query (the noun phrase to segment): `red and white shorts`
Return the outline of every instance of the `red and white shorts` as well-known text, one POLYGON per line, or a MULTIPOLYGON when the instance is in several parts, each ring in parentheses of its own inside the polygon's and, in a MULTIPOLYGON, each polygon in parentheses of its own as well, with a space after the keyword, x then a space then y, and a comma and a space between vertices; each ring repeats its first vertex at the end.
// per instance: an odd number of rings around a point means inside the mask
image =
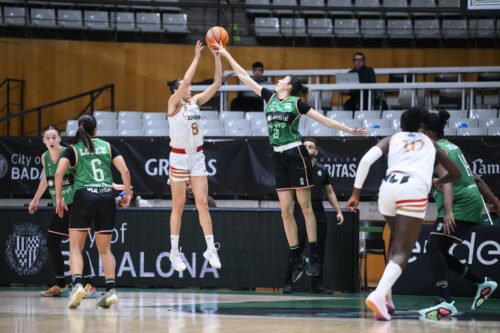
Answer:
POLYGON ((190 177, 199 176, 207 176, 205 161, 205 156, 202 150, 192 153, 181 153, 171 152, 169 158, 169 182, 176 182, 189 181, 190 177))
POLYGON ((387 176, 383 180, 379 190, 379 194, 378 205, 380 213, 385 216, 391 216, 402 215, 424 219, 428 202, 428 191, 427 187, 423 182, 416 178, 403 173, 392 173, 387 176))

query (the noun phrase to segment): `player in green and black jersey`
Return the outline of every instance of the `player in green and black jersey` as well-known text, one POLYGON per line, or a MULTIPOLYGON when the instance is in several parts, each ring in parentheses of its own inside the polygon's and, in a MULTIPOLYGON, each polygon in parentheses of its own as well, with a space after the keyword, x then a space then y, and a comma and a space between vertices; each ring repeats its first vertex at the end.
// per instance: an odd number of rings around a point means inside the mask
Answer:
POLYGON ((330 128, 350 133, 356 135, 365 135, 369 133, 364 128, 358 129, 352 129, 332 119, 326 117, 301 100, 299 96, 307 91, 298 78, 287 76, 278 81, 275 91, 271 91, 261 86, 251 78, 248 74, 231 56, 220 44, 216 44, 218 48, 217 52, 226 58, 229 62, 239 79, 258 95, 265 99, 266 105, 265 111, 270 142, 274 150, 273 158, 275 166, 276 189, 278 193, 285 231, 290 248, 289 263, 289 269, 293 266, 292 282, 296 282, 304 273, 311 276, 318 276, 320 269, 320 258, 318 254, 316 222, 311 202, 311 193, 310 189, 313 185, 312 169, 311 162, 306 149, 302 144, 298 128, 301 116, 305 115, 330 128), (301 256, 296 222, 293 215, 295 195, 305 218, 311 257, 310 264, 307 258, 301 256))
MULTIPOLYGON (((42 296, 69 296, 69 293, 64 272, 64 259, 61 252, 61 243, 69 234, 68 227, 74 193, 74 182, 72 173, 69 168, 63 176, 62 196, 64 200, 67 204, 69 212, 63 218, 59 218, 55 213, 48 229, 47 243, 47 247, 56 275, 56 285, 41 293, 42 296)), ((54 183, 54 177, 60 158, 66 149, 60 145, 61 139, 60 133, 56 126, 50 125, 43 130, 43 141, 48 150, 42 154, 41 159, 43 167, 43 175, 33 199, 29 205, 29 210, 30 214, 35 214, 39 200, 46 190, 48 188, 52 200, 56 205, 56 199, 54 183)), ((89 260, 88 256, 84 263, 84 274, 86 297, 96 297, 95 289, 93 286, 89 260)))
POLYGON ((94 138, 96 129, 96 119, 90 115, 83 115, 78 120, 78 130, 75 136, 74 143, 64 153, 60 160, 55 177, 57 212, 61 218, 68 209, 63 197, 63 177, 69 166, 73 169, 75 192, 69 229, 70 239, 70 266, 72 274, 73 284, 69 305, 70 309, 79 306, 81 298, 85 295, 82 285, 82 279, 83 259, 81 253, 89 230, 94 229, 97 247, 100 255, 106 280, 106 293, 98 300, 97 305, 105 308, 117 303, 118 299, 115 289, 115 264, 111 249, 111 240, 115 222, 116 206, 112 188, 113 181, 111 168, 111 164, 115 165, 121 175, 125 189, 125 194, 121 201, 122 207, 128 207, 132 196, 132 192, 130 184, 130 175, 124 160, 117 149, 108 142, 94 138))
MULTIPOLYGON (((463 238, 467 235, 472 227, 481 223, 481 215, 483 207, 482 193, 498 209, 500 205, 499 201, 491 192, 483 181, 475 178, 460 148, 451 142, 443 138, 445 125, 450 116, 447 111, 440 111, 439 114, 431 114, 430 120, 422 125, 422 131, 444 149, 448 155, 455 163, 461 171, 462 177, 454 182, 445 184, 441 187, 432 189, 438 211, 438 215, 427 243, 426 250, 434 275, 435 282, 442 298, 437 305, 419 311, 420 314, 429 318, 434 318, 442 316, 452 316, 458 312, 451 297, 446 276, 448 268, 475 284, 477 289, 474 301, 471 308, 476 311, 497 288, 497 283, 486 277, 481 277, 472 271, 449 253, 450 248, 454 243, 461 243, 463 238), (479 187, 475 184, 478 180, 479 187)), ((442 166, 438 164, 435 169, 439 177, 443 171, 442 166)))

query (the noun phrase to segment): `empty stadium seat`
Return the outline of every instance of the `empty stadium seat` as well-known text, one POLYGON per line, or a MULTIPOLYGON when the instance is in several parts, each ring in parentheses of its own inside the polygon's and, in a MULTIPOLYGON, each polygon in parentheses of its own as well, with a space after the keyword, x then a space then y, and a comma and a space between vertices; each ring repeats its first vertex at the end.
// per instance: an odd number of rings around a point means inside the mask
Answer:
POLYGON ((316 7, 319 9, 311 9, 303 10, 302 13, 307 16, 319 15, 324 16, 326 12, 323 9, 325 5, 324 0, 300 0, 300 6, 303 7, 316 7))
POLYGON ((118 120, 117 125, 118 123, 118 131, 129 129, 127 130, 142 130, 143 126, 142 124, 142 120, 132 119, 123 118, 118 120))
POLYGON ((468 36, 467 24, 467 20, 463 19, 444 19, 442 23, 442 33, 444 38, 467 38, 468 36))
POLYGON ((479 127, 481 128, 496 127, 500 127, 500 119, 498 118, 489 118, 484 119, 479 119, 479 127))
POLYGON ((250 120, 244 119, 227 119, 225 120, 224 121, 224 128, 227 129, 250 129, 250 120))
POLYGON ((267 137, 269 134, 267 126, 263 127, 257 128, 252 128, 252 135, 255 136, 260 136, 267 137))
POLYGON ((136 13, 136 23, 137 27, 140 31, 153 32, 158 32, 162 31, 161 24, 161 20, 160 13, 151 13, 140 12, 136 13))
POLYGON ((215 129, 223 128, 223 122, 217 119, 202 119, 202 127, 205 129, 210 129, 208 128, 215 129))
POLYGON ((74 134, 77 131, 78 127, 78 120, 68 120, 66 123, 66 132, 68 132, 72 131, 74 134))
MULTIPOLYGON (((298 8, 297 5, 297 1, 295 0, 273 0, 273 6, 290 6, 298 8)), ((275 14, 280 15, 289 15, 294 14, 294 11, 291 9, 275 9, 274 12, 275 14)))
POLYGON ((134 13, 124 12, 111 12, 111 18, 112 26, 116 28, 116 30, 123 31, 134 31, 136 30, 134 13))
POLYGON ((116 136, 117 134, 117 133, 116 129, 97 129, 96 134, 97 137, 103 137, 112 136, 116 136))
POLYGON ((249 128, 228 128, 224 130, 225 135, 228 136, 252 136, 252 130, 249 128))
POLYGON ((82 12, 83 11, 77 10, 73 10, 59 9, 57 13, 58 17, 58 25, 63 27, 68 28, 78 29, 83 27, 82 12))
POLYGON ((281 36, 279 23, 279 19, 275 17, 255 17, 255 32, 256 36, 261 37, 276 37, 281 36))
POLYGON ((334 120, 343 119, 352 119, 353 117, 353 112, 351 111, 328 111, 326 115, 329 118, 336 119, 334 120))
POLYGON ((221 126, 221 128, 204 128, 203 130, 204 136, 224 136, 225 134, 224 130, 221 126))
POLYGON ((469 27, 468 31, 471 38, 494 38, 495 34, 495 26, 494 19, 486 18, 480 19, 469 19, 469 27))
POLYGON ((227 119, 233 119, 231 120, 238 119, 243 119, 244 117, 244 112, 242 111, 221 111, 219 115, 219 119, 223 121, 227 119))
POLYGON ((4 20, 5 24, 10 25, 24 26, 26 23, 25 18, 26 14, 25 9, 24 7, 4 7, 4 20))
POLYGON ((444 130, 444 134, 445 138, 447 136, 456 136, 457 134, 457 129, 455 128, 446 128, 445 126, 444 130))
MULTIPOLYGON (((246 11, 249 14, 254 15, 263 14, 265 15, 269 15, 273 12, 269 9, 259 8, 247 8, 246 11)), ((245 0, 245 4, 247 5, 266 6, 271 5, 271 1, 269 0, 245 0)))
POLYGON ((312 136, 334 136, 336 133, 336 131, 330 128, 321 125, 319 126, 318 126, 309 131, 309 135, 312 136))
POLYGON ((495 136, 500 136, 500 127, 488 127, 487 131, 488 135, 495 136))
POLYGON ((142 121, 142 112, 138 111, 119 111, 118 116, 118 120, 124 120, 124 119, 136 121, 142 121))
POLYGON ((123 129, 119 129, 118 131, 118 135, 121 136, 142 136, 144 135, 144 131, 141 129, 130 129, 127 128, 123 129))
POLYGON ((94 11, 90 10, 84 12, 84 23, 85 27, 87 27, 91 29, 100 30, 106 30, 110 29, 108 14, 108 12, 104 11, 94 11))
POLYGON ((307 22, 308 26, 307 27, 307 33, 313 37, 333 37, 333 26, 332 21, 331 19, 323 18, 309 18, 307 22))
POLYGON ((144 121, 143 126, 144 130, 155 129, 167 129, 169 128, 169 124, 168 120, 164 119, 149 119, 151 120, 144 121))
POLYGON ((380 119, 380 112, 378 111, 356 111, 354 115, 354 119, 380 119))
POLYGON ((462 136, 482 136, 487 135, 487 129, 485 128, 458 128, 457 131, 457 135, 462 136))
POLYGON ((188 28, 188 19, 187 14, 183 13, 179 13, 175 14, 171 13, 163 13, 163 29, 170 33, 176 33, 185 34, 190 32, 188 28))
POLYGON ((164 137, 169 136, 169 129, 167 128, 152 128, 150 129, 146 129, 145 132, 145 136, 160 136, 164 137))
MULTIPOLYGON (((468 118, 468 111, 466 110, 459 110, 447 109, 450 115, 450 118, 455 119, 464 118, 468 118)), ((437 113, 439 111, 432 111, 437 113)))
MULTIPOLYGON (((383 7, 388 8, 404 8, 405 11, 408 6, 407 0, 383 0, 383 7)), ((389 11, 385 12, 385 17, 408 17, 408 12, 404 11, 400 12, 396 12, 389 11)))
POLYGON ((94 111, 93 114, 96 119, 115 119, 115 121, 117 117, 117 113, 108 111, 94 111))
POLYGON ((414 28, 415 36, 418 38, 439 38, 440 36, 439 25, 439 20, 437 19, 416 19, 415 22, 414 28))
POLYGON ((385 20, 381 19, 362 19, 361 22, 361 33, 364 38, 381 38, 385 37, 385 20))
POLYGON ((384 112, 383 110, 382 117, 384 119, 391 119, 389 120, 395 119, 400 120, 401 116, 404 111, 400 110, 385 110, 384 112))
POLYGON ((449 109, 454 108, 459 108, 462 102, 462 90, 460 89, 439 89, 439 97, 438 104, 433 107, 449 109))
POLYGON ((267 122, 266 118, 255 117, 249 120, 251 125, 250 125, 252 129, 266 128, 267 131, 267 122))
POLYGON ((35 26, 37 26, 44 27, 42 26, 51 27, 56 25, 55 9, 52 9, 31 8, 31 24, 35 26))
POLYGON ((391 128, 370 128, 370 134, 368 135, 375 137, 385 137, 390 136, 394 134, 394 130, 391 128))
MULTIPOLYGON (((328 0, 327 5, 329 7, 344 7, 347 9, 352 9, 353 5, 352 4, 352 0, 328 0)), ((328 13, 334 17, 343 16, 353 16, 353 11, 349 10, 340 10, 342 11, 336 10, 330 10, 328 13)))
POLYGON ((117 121, 114 119, 105 118, 101 119, 96 118, 97 124, 97 129, 108 130, 115 130, 117 126, 117 121))
POLYGON ((255 112, 246 112, 244 118, 250 120, 254 119, 255 118, 259 118, 265 120, 266 118, 265 113, 263 112, 257 111, 255 112))
POLYGON ((359 23, 358 19, 335 19, 334 22, 334 31, 336 36, 338 37, 342 37, 357 38, 360 36, 359 31, 359 23))
POLYGON ((477 128, 479 124, 478 119, 458 118, 450 118, 448 124, 449 122, 449 127, 454 128, 477 128))
POLYGON ((438 0, 438 7, 441 8, 450 8, 455 9, 451 12, 441 12, 440 15, 443 16, 457 16, 457 17, 461 16, 459 9, 460 9, 460 0, 438 0))
MULTIPOLYGON (((380 6, 379 0, 355 0, 355 7, 375 8, 379 8, 380 6)), ((357 11, 357 14, 361 16, 377 16, 378 18, 382 14, 378 11, 357 11)))
POLYGON ((391 121, 387 119, 361 119, 362 123, 361 124, 362 126, 371 130, 373 129, 388 128, 392 128, 391 123, 391 121))
POLYGON ((337 121, 351 128, 357 127, 360 128, 361 122, 359 119, 337 119, 337 121))
POLYGON ((413 38, 413 34, 412 21, 409 19, 387 19, 387 33, 390 38, 395 39, 406 39, 413 38))
MULTIPOLYGON (((410 7, 415 8, 436 8, 436 5, 435 0, 411 0, 411 2, 410 7)), ((413 17, 420 16, 425 16, 429 17, 432 16, 436 16, 436 12, 432 11, 433 12, 412 12, 413 17)))
POLYGON ((306 30, 305 19, 303 18, 281 18, 280 27, 281 25, 281 33, 286 37, 306 37, 307 35, 306 30))
POLYGON ((471 109, 469 118, 476 119, 484 120, 486 119, 497 118, 498 112, 496 109, 471 109))
POLYGON ((218 119, 219 117, 219 116, 218 112, 214 111, 200 111, 201 117, 201 119, 218 119))
POLYGON ((144 123, 145 122, 152 120, 166 120, 167 118, 166 113, 164 112, 146 112, 142 115, 144 123))

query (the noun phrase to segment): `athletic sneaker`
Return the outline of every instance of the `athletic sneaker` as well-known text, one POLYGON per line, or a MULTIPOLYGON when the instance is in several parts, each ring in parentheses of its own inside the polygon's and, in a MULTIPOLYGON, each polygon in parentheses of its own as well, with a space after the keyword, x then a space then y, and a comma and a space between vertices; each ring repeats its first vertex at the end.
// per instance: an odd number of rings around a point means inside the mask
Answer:
POLYGON ((97 306, 99 307, 108 308, 112 305, 118 303, 118 297, 115 289, 111 289, 111 290, 103 294, 99 300, 98 299, 97 306))
POLYGON ((377 293, 374 291, 370 293, 370 294, 365 301, 365 303, 369 308, 371 310, 375 313, 375 319, 380 320, 387 320, 385 321, 391 320, 391 316, 388 312, 386 300, 385 296, 381 296, 377 293))
POLYGON ((388 313, 392 315, 395 311, 395 307, 392 298, 392 291, 391 288, 386 296, 386 304, 388 312, 388 313))
POLYGON ((97 293, 95 287, 89 284, 87 284, 84 288, 86 294, 84 298, 95 298, 97 297, 97 293))
POLYGON ((476 310, 480 308, 489 297, 489 296, 493 294, 497 287, 497 282, 493 281, 489 278, 485 277, 485 279, 483 283, 477 284, 477 289, 473 304, 472 304, 471 308, 472 310, 476 310))
POLYGON ((457 314, 458 312, 455 306, 455 302, 453 301, 450 303, 446 302, 444 299, 440 299, 437 305, 427 308, 418 311, 420 315, 430 319, 436 319, 440 317, 444 317, 453 316, 457 314))
POLYGON ((328 288, 322 284, 317 285, 311 286, 310 290, 309 288, 309 293, 314 294, 332 294, 332 290, 328 288))
POLYGON ((182 259, 182 252, 178 251, 180 250, 171 249, 169 258, 173 266, 174 270, 178 271, 180 272, 185 270, 186 269, 186 265, 184 263, 182 259))
POLYGON ((320 257, 316 254, 311 256, 308 268, 307 267, 306 274, 309 276, 315 277, 319 275, 321 268, 321 262, 320 257))
POLYGON ((85 296, 85 291, 83 287, 83 286, 79 283, 74 286, 73 287, 71 292, 70 301, 68 305, 69 308, 75 308, 79 306, 80 304, 81 298, 82 300, 85 296))
POLYGON ((221 263, 216 248, 211 248, 213 249, 207 249, 203 254, 204 258, 209 261, 210 265, 215 268, 218 269, 222 268, 221 267, 221 263))
POLYGON ((58 297, 56 296, 63 297, 68 297, 69 295, 69 288, 70 287, 66 286, 63 288, 60 287, 56 285, 52 286, 52 287, 45 291, 41 291, 40 294, 41 296, 48 297, 58 297))
POLYGON ((296 282, 301 278, 303 274, 307 269, 309 265, 309 260, 306 256, 301 256, 300 258, 295 264, 292 274, 292 283, 296 282))

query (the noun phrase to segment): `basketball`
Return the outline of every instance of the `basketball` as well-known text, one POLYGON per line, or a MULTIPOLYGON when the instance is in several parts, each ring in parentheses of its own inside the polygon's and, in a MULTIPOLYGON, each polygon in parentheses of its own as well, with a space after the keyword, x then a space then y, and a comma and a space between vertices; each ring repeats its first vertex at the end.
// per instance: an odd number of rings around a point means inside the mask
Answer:
POLYGON ((229 41, 229 37, 228 32, 222 27, 216 26, 209 29, 206 34, 206 40, 207 44, 210 48, 214 49, 216 48, 214 44, 212 43, 216 42, 220 43, 225 47, 229 41))

